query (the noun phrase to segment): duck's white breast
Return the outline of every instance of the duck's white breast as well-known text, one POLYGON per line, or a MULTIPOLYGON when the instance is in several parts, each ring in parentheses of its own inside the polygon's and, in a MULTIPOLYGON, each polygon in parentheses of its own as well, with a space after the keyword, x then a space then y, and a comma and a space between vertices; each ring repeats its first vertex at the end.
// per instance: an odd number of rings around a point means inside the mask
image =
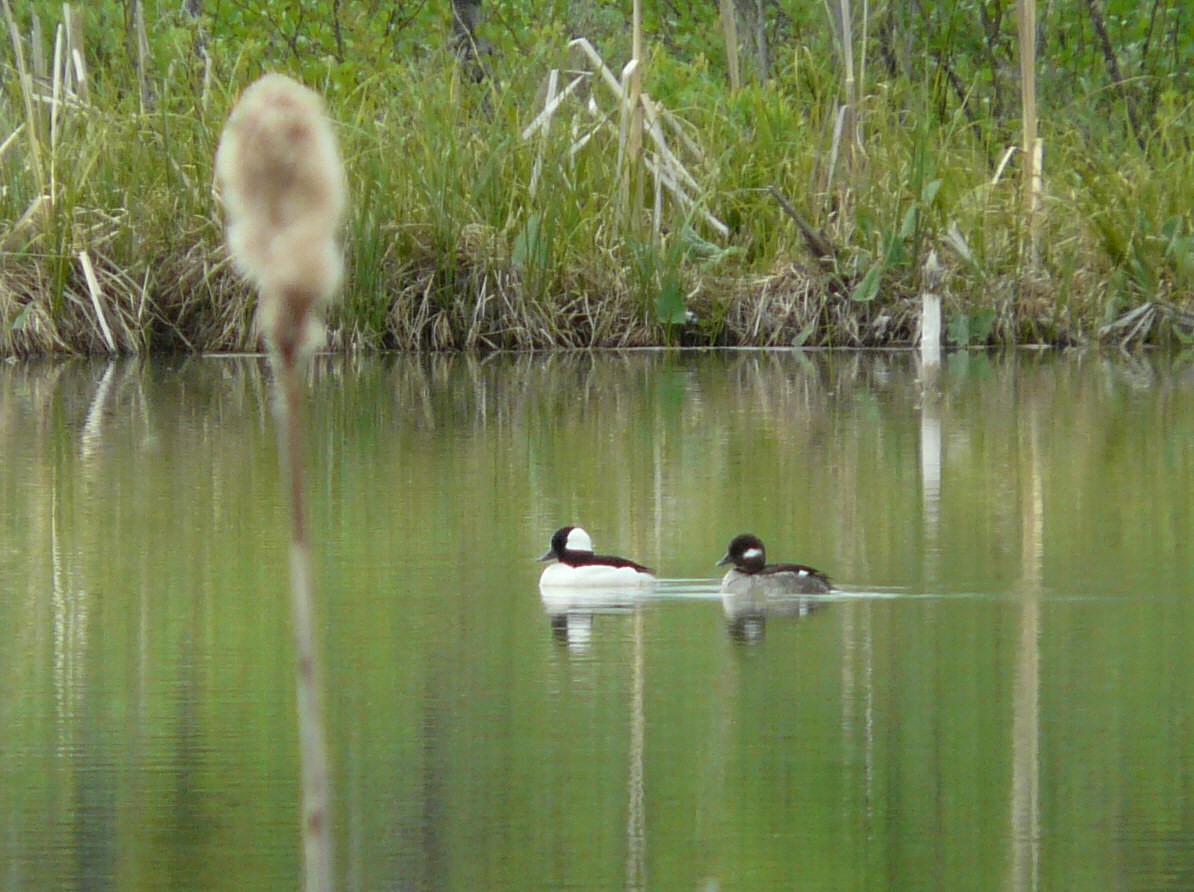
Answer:
POLYGON ((614 567, 607 565, 594 564, 575 567, 561 563, 556 563, 546 568, 541 575, 540 587, 589 587, 612 588, 635 588, 642 589, 654 587, 656 580, 654 576, 637 570, 631 567, 614 567))

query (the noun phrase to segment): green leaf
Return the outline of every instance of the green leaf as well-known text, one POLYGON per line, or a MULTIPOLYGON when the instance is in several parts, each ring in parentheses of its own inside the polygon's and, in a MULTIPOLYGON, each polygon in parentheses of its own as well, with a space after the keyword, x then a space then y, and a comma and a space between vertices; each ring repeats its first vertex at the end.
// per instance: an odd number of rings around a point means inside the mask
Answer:
POLYGON ((1194 281, 1194 236, 1176 237, 1171 243, 1167 252, 1172 267, 1183 284, 1194 281))
POLYGON ((918 217, 918 210, 916 205, 913 205, 908 208, 903 217, 900 230, 900 238, 905 239, 909 238, 915 233, 918 217))
POLYGON ((957 346, 964 347, 969 345, 971 328, 969 315, 959 313, 951 316, 947 329, 947 338, 950 343, 957 346))
POLYGON ((742 249, 735 246, 722 247, 701 237, 692 227, 686 224, 679 235, 685 260, 698 261, 699 267, 703 270, 710 270, 726 258, 743 253, 742 249))
POLYGON ((862 236, 862 242, 869 242, 872 238, 876 228, 876 224, 873 216, 870 212, 863 208, 859 208, 856 217, 856 223, 862 236))
POLYGON ((1163 222, 1160 232, 1164 241, 1171 243, 1179 234, 1183 221, 1181 215, 1172 215, 1163 222))
POLYGON ((881 264, 875 264, 866 273, 851 295, 852 300, 860 302, 870 302, 877 296, 881 278, 882 268, 881 264))
POLYGON ((939 191, 942 184, 942 179, 938 178, 927 183, 922 191, 921 202, 924 207, 931 207, 939 191))
POLYGON ((525 225, 515 238, 511 260, 513 265, 517 268, 523 270, 533 267, 539 269, 544 269, 548 263, 548 247, 547 240, 542 232, 541 219, 539 213, 534 213, 529 216, 525 225))
POLYGON ((990 335, 995 317, 995 312, 991 308, 974 314, 969 317, 969 335, 971 343, 980 344, 985 343, 990 335))
POLYGON ((655 300, 655 310, 657 320, 666 325, 680 325, 686 321, 686 308, 683 294, 679 283, 674 279, 669 279, 663 285, 655 300))
POLYGON ((724 252, 719 246, 705 239, 690 225, 685 224, 680 233, 680 239, 684 249, 686 259, 706 259, 719 256, 724 252))
POLYGON ((24 329, 32 314, 34 304, 32 302, 25 304, 12 321, 9 328, 13 331, 20 331, 24 329))
POLYGON ((1152 264, 1146 257, 1142 256, 1142 250, 1138 244, 1137 249, 1137 256, 1130 259, 1127 264, 1129 274, 1132 280, 1139 288, 1142 293, 1150 300, 1156 297, 1158 285, 1156 274, 1152 264))

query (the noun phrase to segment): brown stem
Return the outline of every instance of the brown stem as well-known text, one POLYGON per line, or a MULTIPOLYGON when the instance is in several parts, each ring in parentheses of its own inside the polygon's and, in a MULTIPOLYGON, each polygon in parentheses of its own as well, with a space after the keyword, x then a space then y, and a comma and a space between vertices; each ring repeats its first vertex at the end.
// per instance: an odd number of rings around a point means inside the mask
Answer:
POLYGON ((1086 5, 1102 51, 1109 76, 1124 100, 1130 124, 1135 138, 1141 149, 1145 149, 1145 141, 1142 135, 1135 101, 1128 91, 1118 64, 1118 60, 1110 40, 1101 11, 1093 0, 1086 0, 1086 5))
POLYGON ((837 273, 837 250, 826 235, 814 227, 800 214, 786 197, 776 186, 770 185, 767 190, 776 200, 786 215, 793 221, 804 240, 806 246, 813 255, 823 271, 829 273, 839 293, 844 293, 848 289, 837 273))
POLYGON ((332 6, 333 28, 336 47, 335 59, 339 62, 343 62, 345 57, 344 50, 344 42, 340 14, 340 0, 333 0, 332 6))

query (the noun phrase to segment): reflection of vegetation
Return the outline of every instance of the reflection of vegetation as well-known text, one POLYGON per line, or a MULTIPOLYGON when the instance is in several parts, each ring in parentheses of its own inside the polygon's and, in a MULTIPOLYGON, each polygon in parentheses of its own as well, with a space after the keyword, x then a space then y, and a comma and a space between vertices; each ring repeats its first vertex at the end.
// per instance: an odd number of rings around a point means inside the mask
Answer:
MULTIPOLYGON (((1191 299, 1190 75, 1194 41, 1182 0, 1044 5, 1039 24, 1039 110, 1046 157, 1038 273, 1022 276, 1017 143, 1017 40, 1008 7, 966 0, 879 8, 853 3, 856 89, 848 96, 863 127, 852 174, 844 181, 834 148, 837 102, 847 93, 826 4, 812 0, 739 4, 741 42, 753 45, 755 77, 731 92, 715 4, 646 4, 645 89, 682 122, 668 140, 695 144, 696 208, 661 204, 660 235, 640 245, 619 225, 616 129, 594 130, 586 146, 572 153, 574 135, 593 126, 580 102, 558 113, 573 119, 530 141, 521 132, 543 105, 539 90, 549 70, 572 68, 566 34, 585 33, 615 69, 629 56, 622 14, 591 1, 486 3, 492 20, 481 27, 490 79, 462 84, 450 46, 450 4, 417 2, 157 4, 105 0, 77 5, 65 39, 88 63, 84 82, 52 52, 61 3, 31 0, 13 6, 5 43, 24 52, 6 57, 0 103, 0 250, 10 257, 0 274, 0 352, 240 349, 252 344, 250 297, 226 273, 210 191, 212 149, 232 97, 264 68, 284 69, 326 92, 342 129, 357 207, 349 228, 351 287, 337 326, 337 344, 438 349, 663 343, 905 343, 915 335, 914 295, 925 252, 936 246, 950 274, 949 328, 961 341, 1071 341, 1149 301, 1184 307, 1191 299), (790 197, 831 254, 810 256, 809 236, 793 227, 768 188, 790 197), (729 238, 703 228, 704 209, 730 223, 729 238), (531 194, 537 157, 548 159, 531 194)), ((1189 334, 1188 317, 1163 311, 1133 333, 1139 339, 1189 334)))
MULTIPOLYGON (((320 560, 332 598, 330 707, 346 833, 362 888, 382 888, 398 874, 426 887, 450 872, 453 888, 526 888, 526 876, 545 877, 539 888, 621 884, 631 692, 629 616, 607 616, 584 661, 560 657, 535 588, 543 537, 562 520, 583 519, 605 541, 635 545, 668 576, 711 578, 728 534, 747 524, 853 587, 924 590, 915 357, 774 353, 348 358, 315 363, 315 510, 329 519, 320 560)), ((810 886, 887 888, 891 877, 972 889, 1007 871, 1021 607, 1000 597, 1018 587, 1028 540, 1040 542, 1040 795, 1045 834, 1068 828, 1067 855, 1042 845, 1042 885, 1101 889, 1184 853, 1150 833, 1185 821, 1174 773, 1189 751, 1189 729, 1171 707, 1194 698, 1190 674, 1178 672, 1191 634, 1189 529, 1194 415, 1188 369, 1150 357, 1134 362, 1024 354, 952 357, 942 372, 943 461, 937 581, 950 599, 844 600, 806 622, 770 623, 762 648, 733 647, 719 605, 672 605, 644 613, 644 781, 651 885, 697 888, 696 876, 760 876, 759 885, 790 883, 794 850, 810 886), (1039 475, 1043 525, 1026 531, 1034 473, 1039 475), (809 857, 801 838, 852 857, 809 857)), ((227 875, 261 877, 258 888, 296 887, 293 782, 297 761, 291 705, 252 694, 289 686, 285 580, 260 568, 285 548, 276 532, 277 474, 258 459, 273 452, 263 363, 239 359, 115 365, 97 407, 106 368, 92 364, 0 365, 0 548, 6 567, 0 659, 5 671, 0 780, 16 828, 0 837, 0 862, 23 867, 31 888, 70 887, 72 865, 30 854, 67 849, 72 826, 53 817, 103 792, 82 789, 76 743, 106 736, 108 828, 119 835, 121 861, 154 888, 168 886, 173 845, 191 845, 227 875), (58 713, 54 624, 58 591, 82 623, 70 676, 75 706, 58 713), (171 819, 141 803, 181 803, 181 821, 214 814, 205 836, 179 840, 159 831, 171 819), (66 561, 55 578, 50 542, 66 561)))

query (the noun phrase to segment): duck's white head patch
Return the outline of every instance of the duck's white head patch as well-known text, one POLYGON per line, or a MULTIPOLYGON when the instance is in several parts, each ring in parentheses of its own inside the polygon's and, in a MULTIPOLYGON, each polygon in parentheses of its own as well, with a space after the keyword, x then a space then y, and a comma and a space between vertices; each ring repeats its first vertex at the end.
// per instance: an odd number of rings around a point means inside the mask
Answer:
POLYGON ((763 557, 763 551, 758 548, 749 548, 743 553, 742 557, 744 560, 748 560, 763 557))
POLYGON ((579 527, 575 527, 569 533, 566 542, 566 549, 571 551, 588 552, 592 553, 593 549, 592 541, 588 533, 579 527))

